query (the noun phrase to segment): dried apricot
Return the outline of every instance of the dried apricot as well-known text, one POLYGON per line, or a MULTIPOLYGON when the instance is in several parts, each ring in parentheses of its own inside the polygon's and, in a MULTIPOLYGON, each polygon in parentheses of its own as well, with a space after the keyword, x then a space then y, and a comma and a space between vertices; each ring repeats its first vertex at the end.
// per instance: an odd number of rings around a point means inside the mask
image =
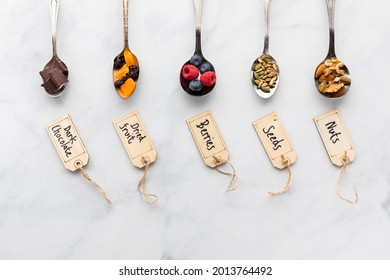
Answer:
POLYGON ((130 78, 120 87, 120 91, 119 91, 122 98, 127 98, 131 96, 134 91, 136 87, 136 84, 133 79, 130 78))
POLYGON ((125 49, 124 52, 124 56, 127 66, 130 66, 134 64, 135 62, 134 56, 133 55, 129 49, 125 49))
POLYGON ((129 69, 127 65, 126 64, 122 66, 119 70, 115 71, 114 77, 116 81, 117 80, 125 76, 126 76, 126 75, 129 71, 129 69))

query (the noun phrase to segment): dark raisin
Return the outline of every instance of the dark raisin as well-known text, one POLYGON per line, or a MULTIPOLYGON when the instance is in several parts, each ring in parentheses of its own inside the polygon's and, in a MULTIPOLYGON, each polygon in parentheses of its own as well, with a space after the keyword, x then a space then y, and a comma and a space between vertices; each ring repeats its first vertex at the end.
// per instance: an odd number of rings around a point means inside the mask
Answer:
POLYGON ((116 81, 114 84, 116 88, 119 88, 127 81, 128 77, 126 76, 116 81))
POLYGON ((121 54, 119 54, 116 58, 115 56, 114 63, 114 69, 118 69, 117 70, 121 68, 126 62, 125 63, 125 58, 122 52, 121 54))
POLYGON ((128 78, 132 78, 135 82, 138 79, 139 75, 139 70, 138 66, 134 65, 132 65, 133 66, 130 66, 128 74, 127 72, 127 76, 128 78))

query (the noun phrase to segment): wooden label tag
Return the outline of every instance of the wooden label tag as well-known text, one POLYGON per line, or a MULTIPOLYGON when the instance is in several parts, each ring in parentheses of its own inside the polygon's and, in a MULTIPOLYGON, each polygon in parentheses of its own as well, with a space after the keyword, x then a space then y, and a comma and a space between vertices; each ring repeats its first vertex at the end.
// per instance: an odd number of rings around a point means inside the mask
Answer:
POLYGON ((46 129, 65 167, 66 168, 71 171, 75 171, 84 166, 88 163, 89 159, 89 155, 69 115, 65 115, 65 116, 47 125, 46 129))
POLYGON ((137 111, 134 111, 126 115, 117 119, 113 123, 118 134, 122 142, 124 147, 134 166, 142 168, 156 161, 157 153, 145 128, 141 120, 137 111))
POLYGON ((252 123, 271 161, 273 166, 279 169, 283 169, 287 167, 283 163, 283 158, 289 161, 289 165, 292 165, 296 160, 296 153, 282 124, 277 113, 274 112, 252 123))
POLYGON ((205 164, 209 167, 214 168, 228 161, 229 153, 221 134, 210 110, 206 112, 202 113, 187 120, 187 124, 191 132, 195 142, 199 150, 205 164), (217 163, 215 159, 216 158, 220 159, 221 161, 217 163))
POLYGON ((346 152, 350 162, 351 162, 355 159, 356 153, 349 136, 346 128, 341 117, 340 112, 336 109, 320 116, 314 119, 316 125, 331 161, 331 162, 337 166, 344 166, 342 161, 346 152))

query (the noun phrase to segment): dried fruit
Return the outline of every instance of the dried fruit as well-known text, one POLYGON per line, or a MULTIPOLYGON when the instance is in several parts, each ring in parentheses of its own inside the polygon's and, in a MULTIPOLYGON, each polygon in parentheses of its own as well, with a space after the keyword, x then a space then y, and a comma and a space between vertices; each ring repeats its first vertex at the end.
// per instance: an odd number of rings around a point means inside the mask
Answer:
POLYGON ((129 49, 125 49, 123 53, 124 55, 125 61, 128 67, 129 66, 130 66, 134 64, 135 62, 134 56, 133 55, 129 49))
POLYGON ((119 55, 115 57, 114 62, 114 69, 120 69, 125 63, 125 58, 122 52, 120 55, 119 53, 119 55))
POLYGON ((123 77, 128 73, 129 69, 127 65, 126 64, 122 66, 123 67, 116 71, 115 70, 114 77, 115 79, 119 79, 123 77))
POLYGON ((131 96, 134 91, 136 87, 136 83, 138 79, 139 75, 139 68, 137 59, 127 47, 114 59, 113 74, 113 79, 115 88, 119 96, 126 99, 131 96))
POLYGON ((128 78, 132 78, 135 81, 137 81, 139 76, 139 67, 135 65, 133 65, 129 67, 129 72, 128 70, 127 76, 128 78))
POLYGON ((119 89, 120 96, 124 98, 128 98, 134 92, 136 85, 136 84, 133 79, 127 79, 122 85, 121 87, 120 85, 120 91, 119 89))
POLYGON ((114 84, 117 89, 119 89, 126 81, 128 79, 127 76, 124 77, 116 81, 115 82, 114 84))

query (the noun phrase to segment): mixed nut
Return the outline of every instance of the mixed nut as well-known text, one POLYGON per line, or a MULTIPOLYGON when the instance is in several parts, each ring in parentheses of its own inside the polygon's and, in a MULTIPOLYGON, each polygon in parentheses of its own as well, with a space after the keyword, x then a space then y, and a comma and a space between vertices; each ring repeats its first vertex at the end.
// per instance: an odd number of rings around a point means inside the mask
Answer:
POLYGON ((345 71, 343 62, 336 58, 331 58, 333 59, 328 59, 318 66, 315 73, 315 78, 318 79, 319 84, 317 88, 322 93, 328 93, 328 94, 337 92, 347 85, 351 85, 351 78, 347 75, 345 71))
POLYGON ((259 90, 260 89, 266 93, 270 93, 271 89, 275 87, 278 79, 278 67, 276 61, 269 55, 264 54, 256 60, 253 64, 252 68, 252 72, 253 80, 259 90))

